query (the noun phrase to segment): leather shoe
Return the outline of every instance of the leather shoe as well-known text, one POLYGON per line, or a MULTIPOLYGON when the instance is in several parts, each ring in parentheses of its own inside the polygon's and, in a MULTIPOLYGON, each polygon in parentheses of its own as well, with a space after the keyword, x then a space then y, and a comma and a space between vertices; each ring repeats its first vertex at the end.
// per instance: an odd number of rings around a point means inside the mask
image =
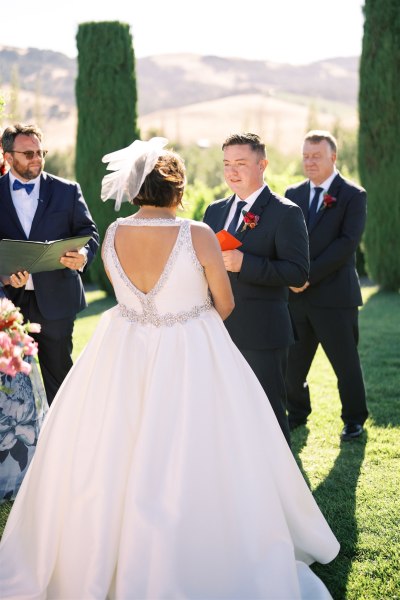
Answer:
POLYGON ((307 421, 307 419, 300 419, 296 420, 288 418, 289 427, 290 431, 292 431, 299 427, 303 425, 306 425, 307 421))
POLYGON ((357 423, 346 423, 341 433, 341 439, 344 441, 348 441, 354 439, 358 437, 362 434, 364 430, 362 425, 357 423))

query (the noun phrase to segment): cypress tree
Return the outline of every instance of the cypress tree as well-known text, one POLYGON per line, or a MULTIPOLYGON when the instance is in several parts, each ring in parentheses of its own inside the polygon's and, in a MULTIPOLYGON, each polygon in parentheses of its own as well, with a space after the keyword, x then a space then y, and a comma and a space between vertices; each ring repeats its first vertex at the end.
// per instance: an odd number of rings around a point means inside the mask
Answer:
MULTIPOLYGON (((78 75, 76 83, 76 93, 78 116, 75 171, 77 179, 81 185, 84 196, 99 230, 101 243, 108 225, 119 216, 127 216, 133 212, 132 206, 123 203, 120 211, 116 214, 113 199, 103 203, 100 197, 102 179, 107 172, 105 164, 100 161, 104 155, 129 145, 140 136, 137 124, 137 98, 134 54, 129 25, 118 22, 87 22, 79 25, 77 35, 78 61, 78 75)), ((107 292, 111 292, 111 287, 103 267, 99 251, 88 272, 90 279, 107 292)))
POLYGON ((400 138, 400 76, 400 13, 398 0, 366 0, 364 7, 364 30, 360 71, 359 111, 360 115, 359 142, 359 168, 361 180, 368 193, 368 209, 367 224, 364 238, 367 270, 369 274, 383 289, 398 290, 400 285, 400 251, 399 247, 400 217, 400 183, 399 172, 400 138))

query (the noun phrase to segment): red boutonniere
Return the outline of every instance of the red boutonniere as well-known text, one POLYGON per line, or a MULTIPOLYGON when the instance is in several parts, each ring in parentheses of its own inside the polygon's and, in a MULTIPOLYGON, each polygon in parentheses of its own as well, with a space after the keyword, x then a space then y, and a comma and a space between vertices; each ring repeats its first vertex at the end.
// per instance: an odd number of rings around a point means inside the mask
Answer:
POLYGON ((332 207, 336 204, 337 200, 336 198, 326 193, 323 197, 323 209, 332 207))
POLYGON ((248 227, 253 230, 257 225, 260 218, 260 216, 255 214, 248 211, 243 210, 242 212, 243 216, 243 228, 242 226, 241 232, 242 232, 248 227))

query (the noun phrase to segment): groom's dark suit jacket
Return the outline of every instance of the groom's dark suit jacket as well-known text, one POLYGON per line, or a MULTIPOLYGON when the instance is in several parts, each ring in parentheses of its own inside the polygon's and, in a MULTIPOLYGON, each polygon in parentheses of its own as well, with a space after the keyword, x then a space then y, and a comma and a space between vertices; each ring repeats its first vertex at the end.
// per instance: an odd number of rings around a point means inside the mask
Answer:
MULTIPOLYGON (((99 238, 96 226, 84 201, 78 184, 59 178, 44 172, 41 176, 38 206, 33 221, 29 237, 27 238, 19 220, 11 197, 9 175, 7 174, 0 178, 0 239, 10 239, 38 241, 48 241, 77 236, 89 235, 93 237, 87 245, 87 268, 90 264, 99 246, 99 238)), ((41 312, 46 319, 63 319, 73 317, 87 305, 80 275, 76 270, 64 269, 33 274, 36 299, 41 312)), ((6 286, 6 294, 17 306, 23 290, 6 286)))
MULTIPOLYGON (((362 300, 358 275, 356 269, 356 250, 360 242, 366 220, 366 194, 365 190, 346 180, 338 172, 327 193, 337 200, 331 207, 320 210, 309 232, 310 256, 310 287, 303 292, 298 294, 290 292, 290 302, 296 303, 306 299, 312 305, 320 307, 353 307, 362 305, 362 300)), ((299 184, 289 187, 285 193, 286 197, 296 203, 302 210, 306 220, 308 215, 310 192, 310 182, 308 180, 299 184)))
MULTIPOLYGON (((238 230, 236 237, 243 243, 239 250, 245 253, 240 273, 229 273, 235 300, 235 309, 225 322, 227 328, 235 344, 241 349, 261 350, 287 347, 294 342, 294 331, 288 308, 288 286, 302 286, 308 278, 309 258, 307 231, 302 213, 295 204, 275 194, 266 186, 255 201, 250 212, 260 216, 257 226, 253 229, 247 228, 243 231, 238 230)), ((224 228, 234 196, 213 203, 207 208, 203 220, 216 232, 224 228)))

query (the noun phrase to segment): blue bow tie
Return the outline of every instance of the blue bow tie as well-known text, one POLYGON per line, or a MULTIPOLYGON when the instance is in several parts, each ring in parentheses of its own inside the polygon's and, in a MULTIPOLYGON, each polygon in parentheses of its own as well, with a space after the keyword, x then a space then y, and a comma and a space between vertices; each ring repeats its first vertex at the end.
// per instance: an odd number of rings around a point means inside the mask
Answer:
POLYGON ((25 189, 26 193, 29 195, 32 191, 34 189, 34 185, 36 184, 31 183, 27 183, 25 184, 21 182, 17 179, 15 179, 13 185, 13 190, 16 190, 25 189))

